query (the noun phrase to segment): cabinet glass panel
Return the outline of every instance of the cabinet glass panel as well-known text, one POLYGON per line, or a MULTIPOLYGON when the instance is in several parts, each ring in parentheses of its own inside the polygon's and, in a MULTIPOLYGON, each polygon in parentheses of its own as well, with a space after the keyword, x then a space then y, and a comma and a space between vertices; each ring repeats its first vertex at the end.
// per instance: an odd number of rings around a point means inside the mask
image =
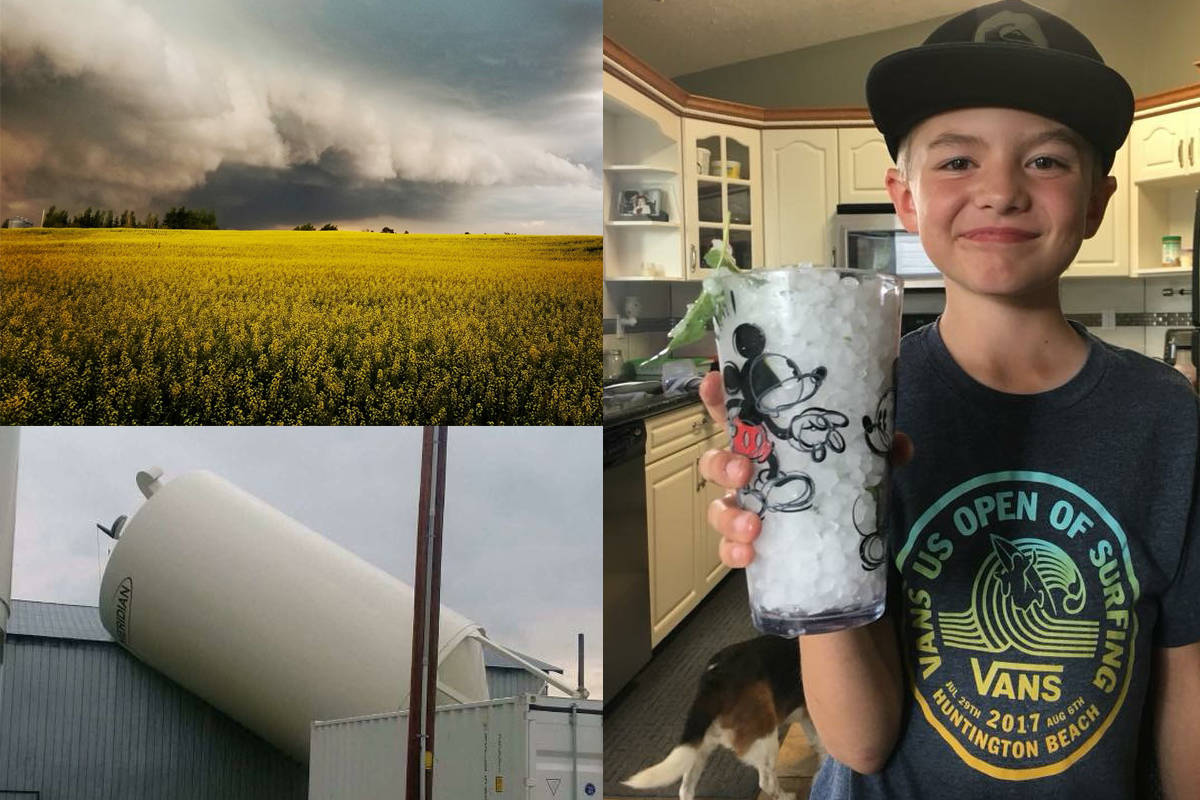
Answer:
POLYGON ((748 269, 753 266, 752 253, 752 232, 747 230, 731 230, 729 236, 735 260, 738 266, 743 269, 748 269))
POLYGON ((731 183, 727 187, 730 220, 732 224, 752 224, 751 213, 751 195, 749 186, 731 183))
MULTIPOLYGON (((731 230, 729 236, 735 260, 739 268, 747 269, 752 266, 752 236, 750 231, 740 230, 731 230)), ((699 232, 700 239, 699 246, 699 261, 698 266, 701 271, 712 271, 704 261, 704 257, 712 247, 713 240, 722 238, 722 228, 700 227, 699 232)))
POLYGON ((726 160, 739 163, 737 176, 731 175, 729 177, 739 177, 743 179, 754 179, 750 169, 751 163, 749 145, 741 142, 733 137, 726 137, 726 160))
POLYGON ((717 162, 723 158, 721 146, 721 136, 711 136, 696 140, 697 175, 718 175, 717 162))
POLYGON ((701 179, 697 181, 697 208, 699 222, 723 222, 723 184, 717 181, 701 179))

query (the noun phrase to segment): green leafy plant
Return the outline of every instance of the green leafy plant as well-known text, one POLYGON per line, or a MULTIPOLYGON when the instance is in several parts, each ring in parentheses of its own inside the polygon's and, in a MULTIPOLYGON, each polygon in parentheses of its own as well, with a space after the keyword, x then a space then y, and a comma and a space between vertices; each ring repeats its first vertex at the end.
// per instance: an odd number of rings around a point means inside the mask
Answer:
POLYGON ((731 273, 740 271, 733 254, 729 239, 729 216, 726 212, 723 224, 722 239, 713 239, 713 245, 704 256, 705 263, 714 273, 703 281, 701 293, 695 302, 689 304, 685 314, 669 332, 669 341, 666 347, 649 359, 648 363, 667 357, 671 351, 699 340, 704 336, 708 325, 719 313, 722 300, 722 292, 716 279, 724 273, 731 273))

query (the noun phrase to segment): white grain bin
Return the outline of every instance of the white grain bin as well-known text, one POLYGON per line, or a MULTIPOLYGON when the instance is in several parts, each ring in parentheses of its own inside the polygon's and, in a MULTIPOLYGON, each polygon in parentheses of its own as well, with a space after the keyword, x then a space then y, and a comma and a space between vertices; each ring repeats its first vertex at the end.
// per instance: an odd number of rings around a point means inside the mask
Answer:
POLYGON ((19 428, 14 426, 0 427, 0 665, 4 664, 3 650, 10 610, 12 563, 15 527, 15 516, 19 439, 19 428))
MULTIPOLYGON (((297 759, 307 761, 312 721, 408 708, 414 595, 412 588, 214 474, 198 470, 162 484, 157 472, 139 473, 138 482, 148 499, 124 526, 103 574, 99 612, 106 629, 131 653, 297 759)), ((489 698, 480 643, 469 635, 483 632, 477 624, 443 606, 440 614, 438 703, 474 702, 489 698)))
MULTIPOLYGON (((526 695, 483 703, 439 707, 436 714, 432 800, 599 800, 603 797, 602 734, 602 705, 601 701, 526 695)), ((406 780, 407 712, 313 723, 308 800, 374 800, 402 795, 406 780)))

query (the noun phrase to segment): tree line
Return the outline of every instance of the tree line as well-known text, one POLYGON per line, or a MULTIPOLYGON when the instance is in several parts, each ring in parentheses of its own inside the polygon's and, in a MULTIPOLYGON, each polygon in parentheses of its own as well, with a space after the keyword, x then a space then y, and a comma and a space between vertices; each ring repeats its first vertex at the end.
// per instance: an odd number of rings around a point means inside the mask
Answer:
POLYGON ((118 214, 110 209, 94 209, 89 206, 81 213, 71 216, 67 208, 60 209, 53 205, 46 211, 43 220, 43 227, 54 228, 68 227, 87 228, 155 228, 182 229, 218 229, 215 212, 204 209, 190 209, 184 206, 172 207, 161 219, 155 214, 151 213, 139 221, 136 211, 126 210, 118 214))

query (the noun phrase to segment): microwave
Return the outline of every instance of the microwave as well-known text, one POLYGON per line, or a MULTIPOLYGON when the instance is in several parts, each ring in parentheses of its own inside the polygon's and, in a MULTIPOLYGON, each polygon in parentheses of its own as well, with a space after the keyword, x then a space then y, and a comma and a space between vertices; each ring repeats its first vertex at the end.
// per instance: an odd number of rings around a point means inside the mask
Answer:
POLYGON ((863 269, 896 275, 904 280, 905 286, 914 288, 943 286, 942 276, 924 251, 919 235, 905 230, 891 203, 874 204, 839 204, 833 222, 833 264, 839 268, 863 269))

